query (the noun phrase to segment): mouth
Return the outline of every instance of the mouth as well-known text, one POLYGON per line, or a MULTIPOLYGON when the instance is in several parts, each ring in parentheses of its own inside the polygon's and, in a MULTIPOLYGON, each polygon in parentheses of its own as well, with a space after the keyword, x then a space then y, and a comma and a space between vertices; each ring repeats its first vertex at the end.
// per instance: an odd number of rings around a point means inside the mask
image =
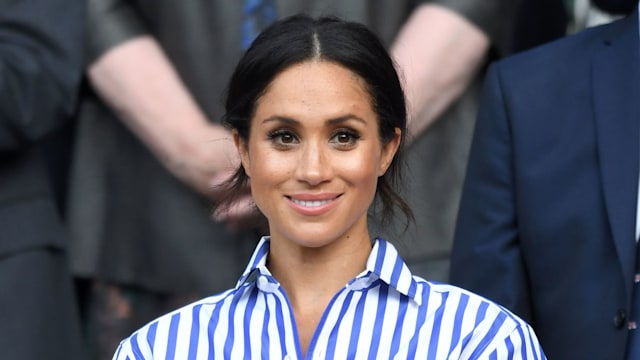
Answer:
POLYGON ((298 212, 304 215, 315 216, 324 214, 330 211, 337 203, 337 201, 343 194, 329 194, 317 195, 299 194, 301 195, 289 196, 291 195, 286 196, 293 208, 298 212))
POLYGON ((289 200, 298 205, 306 207, 319 207, 327 204, 335 200, 335 198, 331 199, 323 200, 301 200, 289 197, 289 200))

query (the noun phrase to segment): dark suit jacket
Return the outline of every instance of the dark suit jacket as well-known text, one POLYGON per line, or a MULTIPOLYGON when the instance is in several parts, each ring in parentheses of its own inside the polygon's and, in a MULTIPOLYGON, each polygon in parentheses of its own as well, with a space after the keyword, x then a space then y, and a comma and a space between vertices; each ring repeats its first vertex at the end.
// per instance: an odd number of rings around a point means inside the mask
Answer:
POLYGON ((57 216, 51 214, 49 187, 38 146, 43 139, 66 121, 73 112, 76 89, 80 77, 83 9, 80 1, 56 0, 0 0, 0 230, 0 257, 10 252, 41 245, 61 245, 62 241, 51 228, 57 229, 57 216))
POLYGON ((638 0, 591 0, 592 3, 602 10, 614 14, 623 14, 625 15, 631 13, 636 8, 638 4, 638 0))
POLYGON ((50 189, 45 164, 38 144, 50 133, 68 119, 73 110, 77 85, 80 79, 84 6, 80 0, 0 0, 0 281, 3 289, 0 298, 0 347, 4 358, 30 358, 75 359, 80 342, 74 299, 67 264, 62 260, 66 244, 63 231, 50 189), (43 250, 52 257, 42 256, 43 250))
POLYGON ((538 335, 549 359, 622 359, 625 351, 634 269, 636 209, 640 150, 640 64, 637 9, 631 16, 615 23, 592 29, 502 61, 491 67, 487 78, 474 137, 455 235, 451 271, 451 281, 501 303, 530 322, 538 335))

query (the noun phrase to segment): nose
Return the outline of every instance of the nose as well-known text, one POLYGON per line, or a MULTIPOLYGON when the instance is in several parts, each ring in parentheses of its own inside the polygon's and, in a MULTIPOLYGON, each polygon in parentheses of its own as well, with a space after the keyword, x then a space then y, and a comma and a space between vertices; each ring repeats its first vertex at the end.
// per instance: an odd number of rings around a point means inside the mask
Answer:
POLYGON ((301 155, 296 170, 296 176, 298 180, 305 182, 312 186, 315 186, 327 181, 332 177, 332 170, 329 151, 326 146, 322 146, 321 142, 306 142, 301 151, 301 155))

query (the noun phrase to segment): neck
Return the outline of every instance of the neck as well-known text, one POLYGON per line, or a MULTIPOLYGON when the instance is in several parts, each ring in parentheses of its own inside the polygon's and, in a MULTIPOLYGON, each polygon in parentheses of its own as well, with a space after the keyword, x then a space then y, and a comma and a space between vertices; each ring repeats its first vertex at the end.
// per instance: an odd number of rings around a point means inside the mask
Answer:
POLYGON ((284 288, 292 303, 308 304, 308 300, 331 297, 350 280, 365 269, 366 263, 371 250, 371 243, 368 236, 357 239, 348 239, 342 242, 335 242, 329 245, 317 248, 293 247, 283 244, 277 239, 271 239, 271 247, 268 262, 268 266, 271 272, 284 288))
POLYGON ((271 242, 268 263, 269 270, 282 286, 291 304, 296 322, 302 353, 306 354, 307 348, 323 314, 333 296, 353 278, 365 269, 367 260, 371 250, 371 243, 367 235, 357 239, 348 237, 342 242, 334 242, 324 247, 314 248, 296 247, 279 239, 271 237, 271 242))

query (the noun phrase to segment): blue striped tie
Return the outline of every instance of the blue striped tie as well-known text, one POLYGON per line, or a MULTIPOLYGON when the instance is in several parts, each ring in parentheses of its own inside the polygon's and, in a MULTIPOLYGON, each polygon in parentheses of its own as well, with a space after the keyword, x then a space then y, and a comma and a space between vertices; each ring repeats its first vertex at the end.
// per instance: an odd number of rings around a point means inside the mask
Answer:
POLYGON ((276 0, 245 0, 243 10, 243 17, 242 30, 241 45, 243 50, 247 49, 260 32, 276 20, 277 13, 276 4, 276 0))

